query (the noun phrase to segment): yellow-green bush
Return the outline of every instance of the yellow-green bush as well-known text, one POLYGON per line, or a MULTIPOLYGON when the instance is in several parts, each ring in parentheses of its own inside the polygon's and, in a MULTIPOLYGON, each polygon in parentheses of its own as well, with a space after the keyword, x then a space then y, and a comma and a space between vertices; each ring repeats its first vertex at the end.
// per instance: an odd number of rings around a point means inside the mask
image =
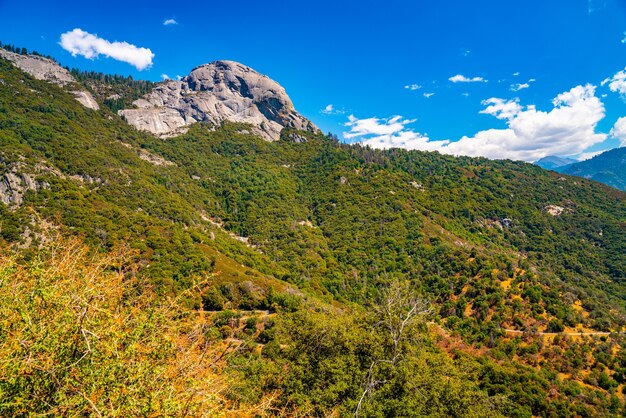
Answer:
POLYGON ((89 250, 78 241, 61 240, 43 251, 31 261, 25 262, 11 256, 0 257, 0 416, 66 415, 123 416, 215 416, 228 414, 246 415, 246 411, 233 411, 220 394, 228 385, 222 376, 218 356, 219 344, 208 344, 204 339, 204 329, 207 325, 203 315, 180 307, 179 301, 158 299, 146 284, 124 277, 125 251, 115 255, 90 255, 89 250))

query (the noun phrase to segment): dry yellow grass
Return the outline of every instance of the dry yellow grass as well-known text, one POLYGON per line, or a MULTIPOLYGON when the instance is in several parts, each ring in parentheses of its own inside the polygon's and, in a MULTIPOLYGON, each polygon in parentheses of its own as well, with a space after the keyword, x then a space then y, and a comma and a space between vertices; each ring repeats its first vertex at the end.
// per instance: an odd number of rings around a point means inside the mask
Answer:
POLYGON ((32 260, 26 263, 12 256, 0 256, 0 415, 107 416, 265 416, 270 410, 275 394, 270 394, 257 405, 239 406, 229 401, 224 394, 230 383, 223 371, 224 359, 219 344, 206 336, 207 319, 181 307, 177 300, 163 300, 156 297, 147 282, 129 278, 123 272, 131 269, 133 254, 123 248, 111 254, 94 255, 78 240, 57 240, 32 260))

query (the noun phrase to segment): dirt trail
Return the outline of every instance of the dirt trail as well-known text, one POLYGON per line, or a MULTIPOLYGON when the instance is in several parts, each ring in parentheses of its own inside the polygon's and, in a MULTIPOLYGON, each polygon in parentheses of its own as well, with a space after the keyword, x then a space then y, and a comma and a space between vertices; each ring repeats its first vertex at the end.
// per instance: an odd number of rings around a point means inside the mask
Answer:
MULTIPOLYGON (((536 334, 541 335, 555 336, 558 335, 582 336, 587 335, 602 335, 607 336, 613 334, 610 332, 558 332, 560 333, 552 332, 536 332, 536 334)), ((508 333, 519 334, 524 334, 526 331, 507 329, 503 330, 508 333)), ((625 334, 620 332, 615 334, 625 334)))

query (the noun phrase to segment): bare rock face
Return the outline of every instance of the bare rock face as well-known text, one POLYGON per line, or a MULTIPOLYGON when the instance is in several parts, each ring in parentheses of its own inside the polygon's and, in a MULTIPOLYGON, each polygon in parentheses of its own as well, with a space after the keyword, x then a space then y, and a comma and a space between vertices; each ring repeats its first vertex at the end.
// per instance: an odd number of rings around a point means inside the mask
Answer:
POLYGON ((91 93, 85 90, 77 90, 72 92, 74 95, 75 99, 85 107, 95 110, 99 110, 99 105, 91 94, 91 93))
POLYGON ((74 95, 77 101, 86 107, 95 110, 99 110, 99 105, 88 91, 76 88, 77 83, 69 71, 59 65, 55 62, 47 58, 34 55, 20 55, 0 48, 0 57, 4 58, 23 71, 37 79, 51 82, 63 87, 67 87, 74 95))
POLYGON ((130 124, 141 130, 147 131, 159 136, 166 137, 186 132, 191 124, 198 122, 218 124, 226 120, 251 124, 255 127, 254 132, 270 141, 279 140, 282 128, 288 127, 315 132, 319 129, 296 111, 284 88, 269 78, 244 65, 231 61, 215 61, 215 62, 197 67, 190 74, 179 81, 171 80, 160 84, 153 91, 133 103, 138 108, 120 110, 119 114, 130 124))
POLYGON ((33 174, 12 172, 8 172, 1 176, 0 177, 0 201, 6 205, 17 206, 21 205, 25 193, 30 190, 37 191, 41 188, 47 188, 47 184, 41 183, 35 180, 35 176, 33 174))

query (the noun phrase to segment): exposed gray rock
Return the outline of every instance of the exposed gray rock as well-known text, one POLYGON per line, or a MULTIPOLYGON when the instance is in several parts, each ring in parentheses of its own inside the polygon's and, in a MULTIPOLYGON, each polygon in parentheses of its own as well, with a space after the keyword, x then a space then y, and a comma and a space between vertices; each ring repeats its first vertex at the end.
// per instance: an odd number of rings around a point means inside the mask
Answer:
POLYGON ((37 191, 39 188, 39 184, 35 181, 34 176, 27 174, 20 174, 13 172, 7 172, 0 180, 0 201, 7 205, 14 205, 19 206, 23 201, 23 195, 29 190, 37 191))
POLYGON ((99 110, 99 106, 93 97, 88 91, 84 90, 76 90, 72 92, 76 100, 84 106, 91 109, 95 110, 99 110))
POLYGON ((23 71, 37 79, 51 82, 66 88, 73 93, 77 101, 86 107, 97 111, 100 107, 91 94, 86 90, 78 88, 78 84, 69 71, 50 59, 34 55, 24 55, 13 53, 0 47, 0 57, 4 58, 23 71))
POLYGON ((74 175, 69 175, 68 177, 73 180, 77 181, 81 183, 94 184, 98 184, 102 183, 102 179, 97 177, 93 177, 89 175, 83 174, 78 174, 74 175))
POLYGON ((226 120, 251 124, 255 127, 254 132, 271 141, 279 140, 281 130, 285 127, 292 127, 300 130, 319 131, 314 125, 295 110, 283 87, 269 78, 244 65, 230 61, 215 61, 215 62, 197 67, 190 74, 179 81, 172 80, 159 84, 153 91, 133 103, 138 108, 120 110, 119 114, 130 124, 141 130, 147 131, 159 136, 166 137, 186 132, 190 125, 197 122, 208 122, 216 125, 226 120))

